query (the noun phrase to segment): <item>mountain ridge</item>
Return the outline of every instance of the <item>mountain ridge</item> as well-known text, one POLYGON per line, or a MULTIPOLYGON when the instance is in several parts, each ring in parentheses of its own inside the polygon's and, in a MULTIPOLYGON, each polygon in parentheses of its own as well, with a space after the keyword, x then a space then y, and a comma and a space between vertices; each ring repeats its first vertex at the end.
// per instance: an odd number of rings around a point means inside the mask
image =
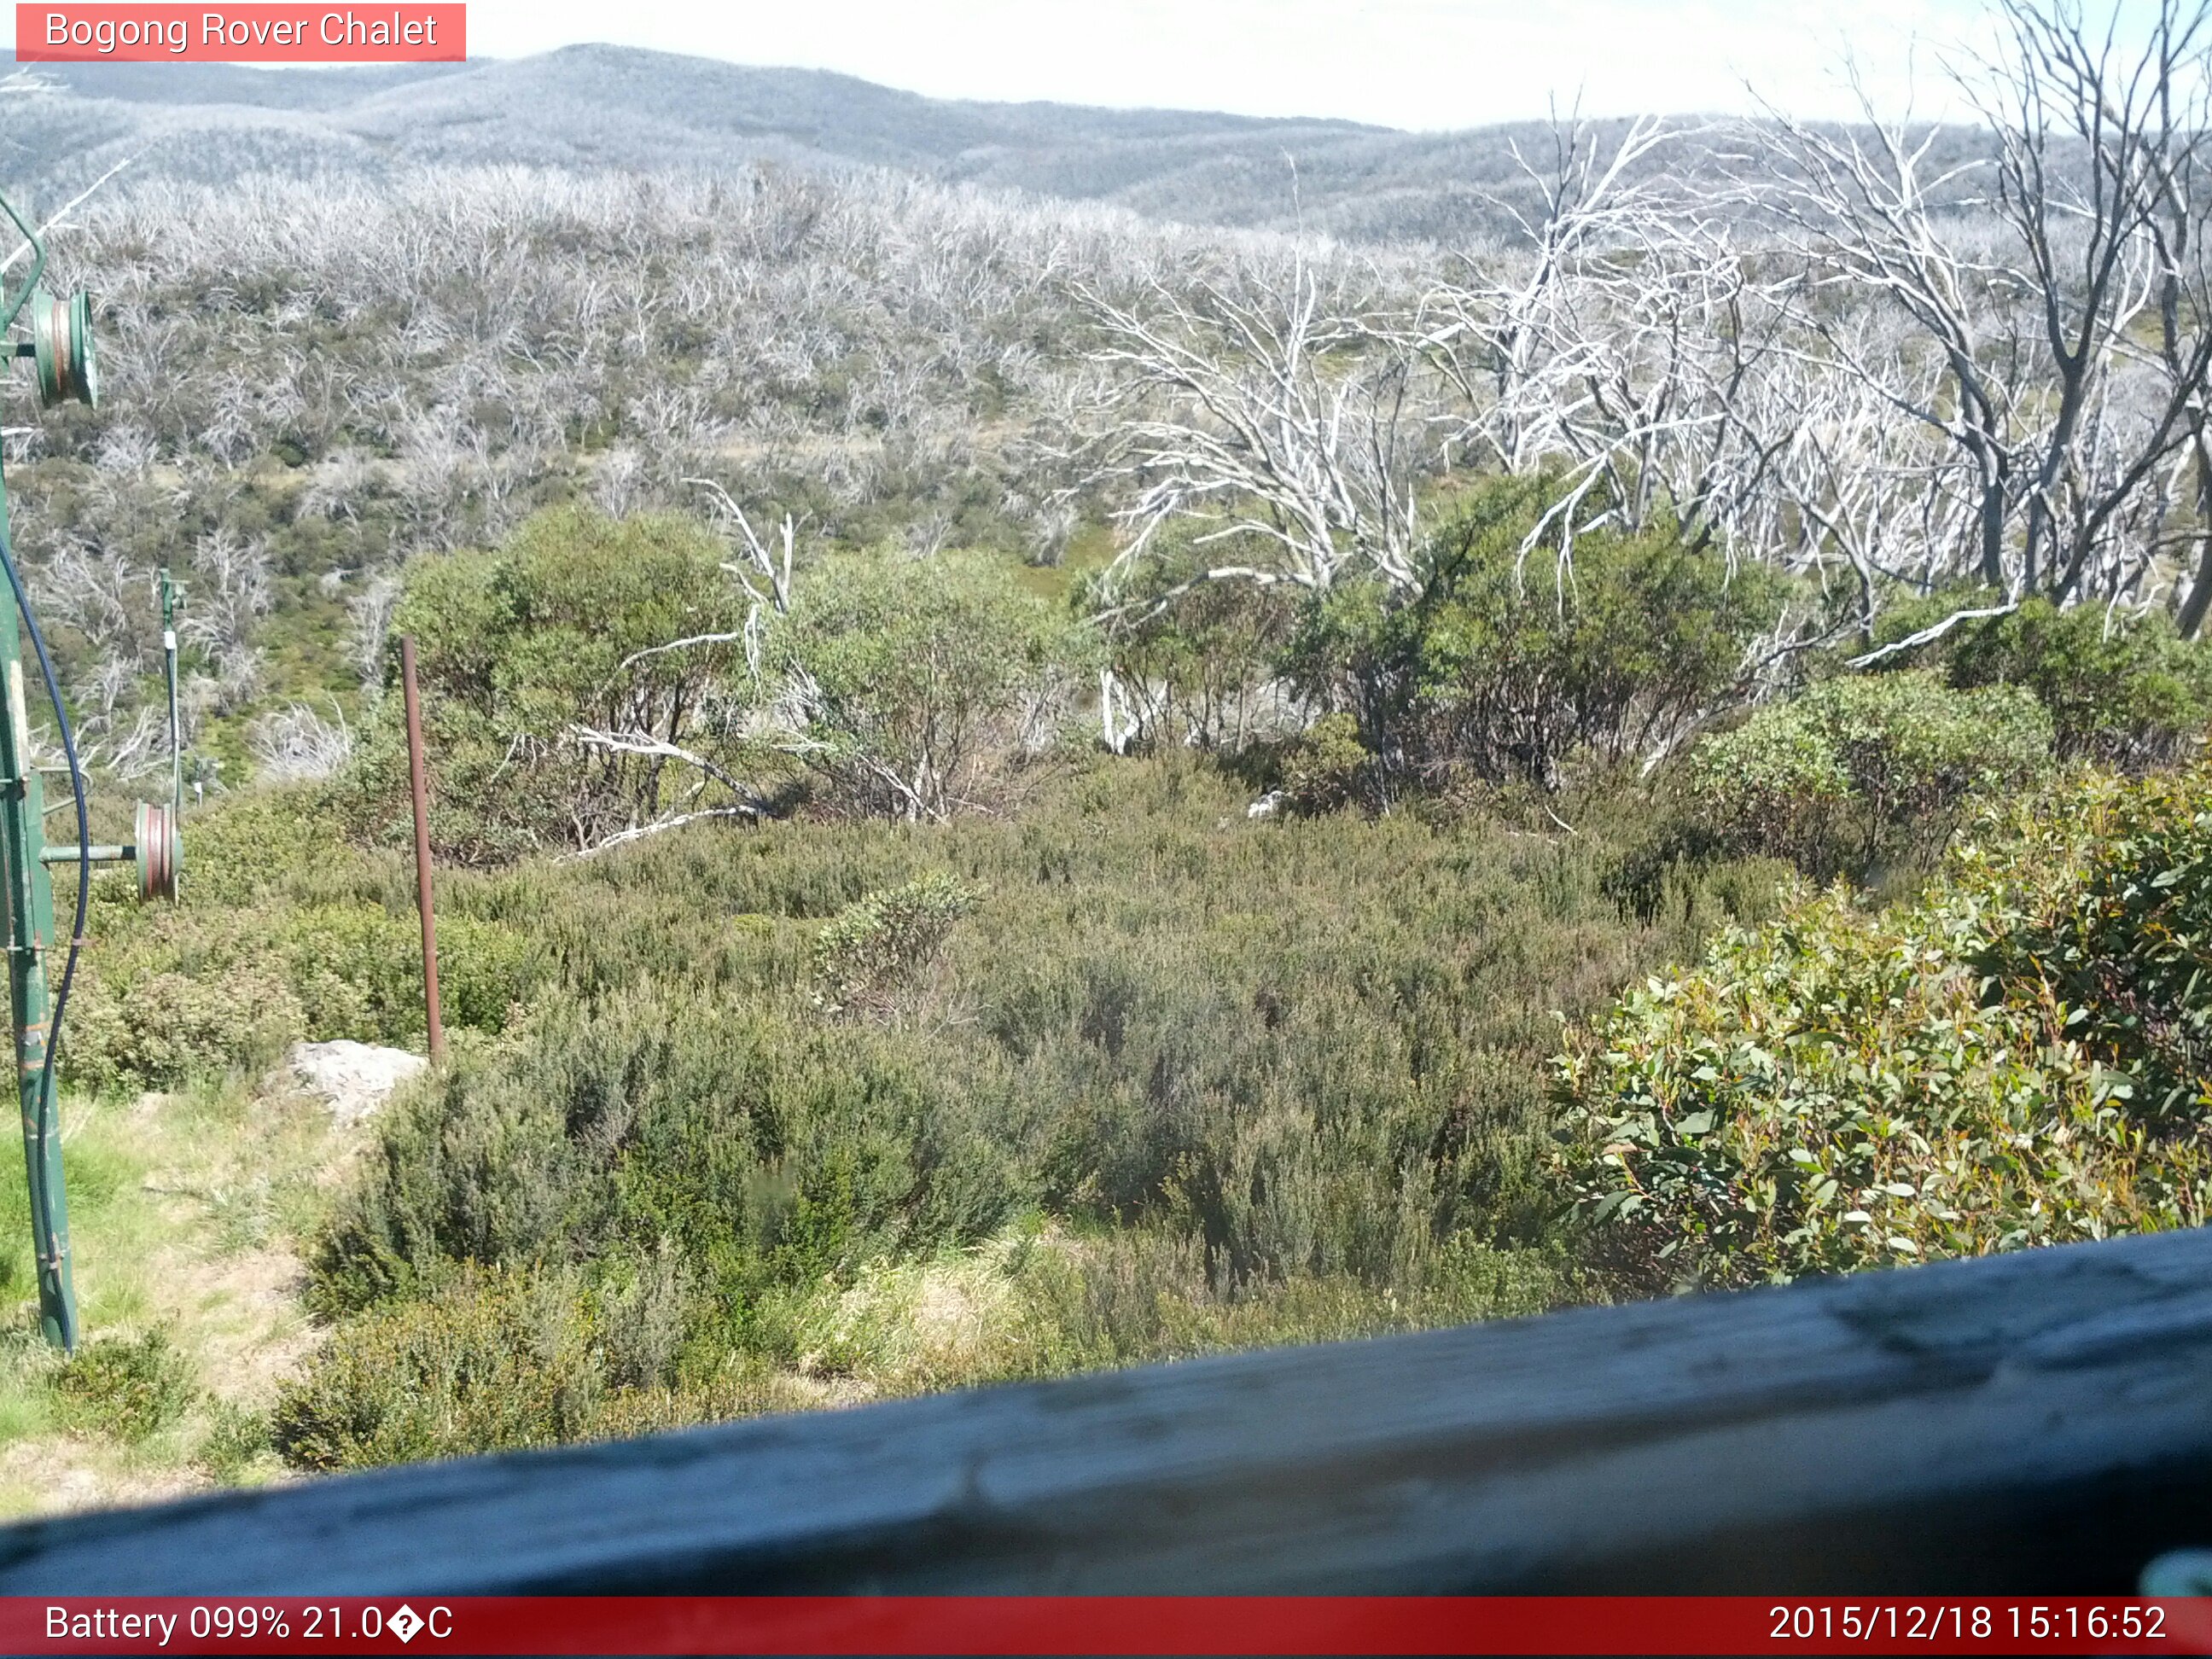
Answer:
POLYGON ((136 174, 219 183, 261 171, 301 176, 423 164, 515 164, 574 168, 736 170, 767 161, 811 168, 878 167, 934 179, 1121 206, 1152 217, 1231 226, 1316 230, 1352 240, 1461 239, 1497 228, 1494 196, 1516 182, 1512 141, 1542 131, 1530 123, 1423 134, 1332 118, 1243 116, 1214 112, 935 99, 828 70, 757 66, 589 43, 526 58, 450 64, 265 70, 227 64, 21 64, 0 55, 0 177, 41 201, 60 201, 126 159, 136 174))

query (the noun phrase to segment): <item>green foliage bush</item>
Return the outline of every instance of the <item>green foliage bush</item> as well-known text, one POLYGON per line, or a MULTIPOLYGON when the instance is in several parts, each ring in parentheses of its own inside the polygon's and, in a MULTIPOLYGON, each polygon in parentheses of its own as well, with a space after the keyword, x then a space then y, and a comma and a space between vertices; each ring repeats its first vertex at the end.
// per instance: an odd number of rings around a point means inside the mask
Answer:
POLYGON ((2171 617, 2160 611, 2132 617, 2113 616, 2094 604, 2061 611, 2040 598, 2027 600, 2011 614, 1970 626, 1948 654, 1951 683, 1964 687, 2011 684, 2031 690, 2050 712, 2059 757, 2136 769, 2172 764, 2196 752, 2212 721, 2212 651, 2177 636, 2171 617))
POLYGON ((256 1462, 265 1458, 274 1450, 267 1415, 227 1401, 216 1404, 207 1431, 201 1438, 193 1460, 196 1466, 215 1480, 235 1484, 256 1462))
POLYGON ((1347 713, 1325 715, 1287 744, 1278 766, 1279 785, 1291 807, 1306 813, 1327 812, 1357 801, 1376 798, 1375 757, 1360 741, 1357 723, 1347 713))
POLYGON ((955 879, 939 874, 871 895, 839 912, 817 935, 814 955, 817 1005, 831 1014, 855 1012, 886 1016, 896 1011, 900 995, 938 952, 957 921, 972 909, 981 893, 955 879))
POLYGON ((586 1438, 595 1425, 606 1389, 592 1352, 592 1321, 575 1287, 561 1276, 521 1273, 466 1275, 422 1299, 402 1303, 351 1325, 317 1361, 305 1380, 285 1389, 271 1415, 271 1439, 281 1455, 297 1468, 322 1470, 435 1457, 459 1450, 496 1451, 586 1438))
MULTIPOLYGON (((531 518, 500 549, 412 562, 390 631, 415 636, 432 779, 432 838, 443 858, 476 863, 496 861, 540 848, 589 845, 690 795, 701 775, 660 757, 621 753, 581 744, 578 729, 644 733, 737 765, 760 761, 743 739, 743 716, 757 691, 739 641, 750 610, 744 589, 720 568, 727 551, 702 525, 671 515, 613 520, 571 507, 531 518), (678 650, 659 649, 683 639, 698 641, 678 650)), ((407 783, 395 651, 387 663, 387 692, 353 772, 348 798, 357 830, 396 834, 404 823, 407 783)))
MULTIPOLYGON (((1073 675, 1089 664, 1092 641, 1062 611, 1024 591, 1005 561, 959 551, 924 559, 839 552, 799 569, 788 617, 754 605, 714 534, 672 516, 613 520, 568 507, 532 518, 500 549, 416 562, 391 627, 416 635, 432 777, 432 839, 445 859, 485 866, 548 848, 592 848, 611 836, 682 811, 793 804, 805 776, 823 784, 822 804, 872 815, 927 820, 991 800, 1007 767, 1054 738, 1073 675)), ((387 695, 339 795, 358 834, 391 838, 404 826, 406 783, 398 698, 387 695)))
POLYGON ((1698 969, 1648 981, 1559 1062, 1571 1184, 1632 1277, 1734 1284, 2203 1223, 2212 1191, 2203 1029, 2212 997, 2212 957, 2197 925, 2212 834, 2211 773, 2127 788, 2095 777, 1987 819, 1919 904, 1870 913, 1843 892, 1802 894, 1777 923, 1723 936, 1698 969))
MULTIPOLYGON (((917 1362, 916 1376, 1036 1375, 1091 1352, 1133 1358, 1511 1310, 1579 1291, 1572 1276, 1517 1249, 1551 1224, 1544 1065, 1556 1038, 1551 1009, 1590 1012, 1620 977, 1683 951, 1724 912, 1686 873, 1684 904, 1648 924, 1625 917, 1606 887, 1610 853, 1591 840, 1514 837, 1485 822, 1340 816, 1265 824, 1245 819, 1246 789, 1206 763, 1098 760, 1055 780, 1018 817, 916 826, 866 820, 684 831, 578 864, 456 878, 452 902, 483 921, 526 931, 548 977, 523 1018, 392 1109, 313 1262, 313 1296, 338 1332, 301 1383, 320 1422, 351 1420, 347 1399, 382 1401, 343 1444, 295 1435, 295 1455, 329 1462, 465 1442, 397 1428, 426 1365, 434 1316, 408 1311, 523 1274, 560 1275, 583 1303, 680 1261, 669 1368, 629 1383, 603 1358, 576 1361, 602 1394, 720 1388, 714 1379, 825 1364, 823 1303, 996 1238, 1039 1211, 1084 1238, 1074 1269, 1048 1250, 1016 1280, 1000 1335, 955 1364, 917 1362), (911 999, 920 974, 945 1018, 860 1021, 830 1017, 816 994, 848 973, 911 999), (1125 1229, 1162 1240, 1145 1265, 1115 1255, 1125 1229), (1175 1289, 1177 1304, 1141 1312, 1144 1285, 1175 1289)), ((588 1419, 541 1391, 529 1432, 553 1438, 588 1419)), ((578 1353, 605 1346, 584 1313, 578 1353)))
POLYGON ((972 1249, 900 1262, 871 1260, 845 1279, 793 1285, 763 1308, 758 1353, 638 1362, 638 1310, 571 1270, 461 1271, 418 1298, 383 1304, 342 1327, 307 1374, 283 1392, 272 1419, 276 1444, 295 1467, 332 1470, 489 1449, 548 1445, 818 1403, 825 1388, 854 1382, 893 1394, 1178 1358, 1269 1344, 1336 1339, 1540 1311, 1586 1293, 1581 1277, 1553 1252, 1489 1246, 1462 1234, 1445 1243, 1420 1285, 1385 1290, 1340 1277, 1295 1279, 1262 1297, 1223 1295, 1210 1279, 1203 1242, 1153 1230, 1103 1232, 1076 1237, 1023 1222, 972 1249))
POLYGON ((326 1471, 619 1437, 809 1402, 805 1392, 787 1381, 743 1370, 700 1381, 678 1382, 665 1365, 639 1363, 636 1310, 592 1287, 574 1273, 520 1270, 458 1274, 428 1297, 382 1307, 341 1329, 305 1376, 285 1389, 270 1416, 270 1437, 295 1468, 326 1471))
POLYGON ((2022 787, 2048 769, 2051 745, 2051 721, 2033 696, 2016 687, 1954 691, 1923 672, 1825 680, 1796 698, 1763 708, 1736 730, 1701 741, 1689 758, 1688 789, 1705 832, 1732 852, 1784 857, 1823 879, 1843 871, 1863 872, 1881 859, 1929 856, 1941 849, 1970 800, 2022 787))
POLYGON ((811 572, 785 640, 786 667, 800 679, 813 747, 807 763, 830 781, 840 799, 871 814, 911 820, 936 819, 992 796, 994 770, 1052 737, 1060 695, 1086 657, 1087 641, 1063 613, 1018 587, 1004 567, 972 555, 945 554, 922 560, 878 555, 834 557, 811 572))
MULTIPOLYGON (((418 1041, 426 1032, 419 920, 412 914, 356 904, 301 907, 285 915, 274 930, 277 951, 303 1010, 305 1028, 317 1042, 341 1038, 397 1045, 418 1041)), ((535 979, 533 957, 526 937, 514 929, 462 915, 441 918, 437 938, 443 1019, 453 1025, 496 1031, 529 994, 535 979)))
MULTIPOLYGON (((2136 771, 2175 764, 2197 753, 2212 721, 2212 647, 2178 637, 2172 618, 2163 611, 2117 612, 2092 603, 2062 610, 2038 596, 2004 614, 1961 623, 1927 644, 1886 659, 1885 668, 1931 668, 1956 688, 2015 684, 2033 693, 2050 713, 2058 757, 2136 771)), ((1899 641, 1966 610, 1999 606, 2002 596, 1974 590, 1951 590, 1893 607, 1884 614, 1877 642, 1899 641)))
POLYGON ((321 1040, 340 1037, 367 1042, 384 1042, 423 1029, 420 927, 380 908, 360 905, 301 907, 285 916, 276 938, 289 983, 297 987, 307 1027, 321 1040))
POLYGON ((156 1327, 135 1338, 101 1337, 82 1345, 53 1374, 52 1387, 64 1421, 79 1429, 106 1434, 130 1444, 142 1442, 185 1415, 199 1395, 188 1361, 172 1346, 167 1330, 156 1327))
POLYGON ((763 1285, 845 1269, 869 1256, 979 1237, 1030 1196, 1003 1143, 1011 1120, 1001 1102, 955 1087, 919 1053, 862 1028, 798 1024, 769 1013, 666 994, 627 994, 593 1011, 549 1008, 514 1052, 458 1060, 392 1119, 362 1185, 325 1242, 317 1262, 318 1290, 326 1306, 360 1307, 459 1261, 500 1266, 651 1253, 671 1240, 698 1279, 708 1319, 741 1328, 763 1285))
MULTIPOLYGON (((358 870, 362 860, 341 854, 343 827, 319 788, 295 787, 243 793, 222 798, 204 810, 188 807, 182 819, 183 858, 179 901, 186 906, 217 911, 234 911, 338 866, 358 870)), ((135 897, 107 907, 101 918, 111 924, 140 915, 135 897)), ((120 896, 104 885, 94 890, 100 897, 120 896)))
POLYGON ((2152 778, 2125 789, 2087 784, 2059 808, 2065 816, 2027 842, 2035 868, 2017 853, 2010 860, 2015 888, 2033 899, 2013 926, 1994 931, 1973 964, 2014 995, 2030 994, 2065 1010, 2069 1035, 2117 1075, 2106 1086, 2135 1122, 2160 1135, 2197 1133, 2212 1103, 2212 774, 2201 770, 2152 778))
MULTIPOLYGON (((70 1003, 62 1054, 65 1074, 75 1085, 98 1091, 177 1088, 195 1078, 266 1072, 295 1042, 344 1040, 418 1046, 425 1033, 419 925, 413 916, 359 905, 263 908, 222 916, 197 908, 123 930, 82 969, 70 1003)), ((441 999, 447 1026, 497 1032, 529 998, 539 977, 539 960, 525 935, 507 926, 456 915, 440 924, 441 999)))
POLYGON ((75 1085, 97 1091, 177 1088, 196 1076, 264 1071, 308 1030, 305 1012, 293 988, 265 967, 240 963, 216 973, 163 970, 83 973, 70 1000, 61 1054, 65 1073, 75 1085))
POLYGON ((1570 556, 1549 534, 1527 547, 1556 489, 1547 478, 1492 480, 1474 490, 1431 538, 1423 553, 1424 584, 1407 603, 1370 584, 1352 583, 1310 605, 1284 659, 1293 682, 1326 708, 1354 715, 1364 741, 1393 777, 1431 781, 1459 769, 1486 780, 1530 780, 1551 787, 1577 751, 1614 762, 1669 739, 1736 690, 1750 641, 1776 620, 1782 594, 1776 579, 1754 567, 1733 570, 1718 553, 1691 548, 1669 527, 1629 538, 1602 529, 1577 536, 1570 556))
MULTIPOLYGON (((187 856, 196 874, 176 906, 141 907, 103 883, 64 1031, 60 1060, 71 1084, 96 1091, 173 1090, 198 1077, 266 1072, 295 1041, 340 1039, 418 1045, 425 1032, 419 926, 404 866, 347 848, 331 803, 310 790, 239 796, 187 816, 187 856)), ((440 930, 442 1001, 449 1028, 498 1032, 532 997, 549 970, 543 949, 512 921, 472 913, 446 900, 440 930)))

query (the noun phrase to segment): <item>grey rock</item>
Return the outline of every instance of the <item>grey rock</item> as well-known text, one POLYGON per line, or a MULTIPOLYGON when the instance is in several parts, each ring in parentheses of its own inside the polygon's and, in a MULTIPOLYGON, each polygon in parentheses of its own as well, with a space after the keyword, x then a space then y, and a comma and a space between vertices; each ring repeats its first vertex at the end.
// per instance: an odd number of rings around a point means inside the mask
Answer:
POLYGON ((350 1127, 372 1116, 401 1084, 424 1070, 428 1062, 422 1056, 395 1048, 341 1040, 325 1042, 296 1044, 290 1052, 287 1066, 295 1087, 325 1099, 339 1127, 350 1127))

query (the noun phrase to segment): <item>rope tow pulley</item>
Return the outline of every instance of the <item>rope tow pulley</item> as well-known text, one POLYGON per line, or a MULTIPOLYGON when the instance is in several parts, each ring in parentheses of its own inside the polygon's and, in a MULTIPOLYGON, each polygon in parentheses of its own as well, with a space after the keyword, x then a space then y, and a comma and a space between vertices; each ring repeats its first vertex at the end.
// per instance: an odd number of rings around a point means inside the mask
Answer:
POLYGON ((89 293, 81 286, 65 301, 42 289, 33 291, 28 306, 33 330, 33 352, 42 405, 50 409, 72 400, 96 408, 98 401, 98 369, 89 293))
POLYGON ((182 865, 182 845, 177 817, 172 806, 141 802, 136 807, 131 862, 137 872, 138 896, 142 902, 173 902, 177 896, 177 878, 182 865))

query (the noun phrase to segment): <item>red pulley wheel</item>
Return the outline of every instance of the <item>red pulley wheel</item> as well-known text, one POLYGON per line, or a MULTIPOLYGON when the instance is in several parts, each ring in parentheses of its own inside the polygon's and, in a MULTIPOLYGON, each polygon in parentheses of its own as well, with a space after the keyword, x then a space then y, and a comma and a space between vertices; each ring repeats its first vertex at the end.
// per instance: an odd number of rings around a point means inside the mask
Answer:
POLYGON ((174 813, 168 806, 140 802, 137 807, 135 819, 135 860, 138 878, 140 900, 175 900, 182 858, 181 843, 174 813))

